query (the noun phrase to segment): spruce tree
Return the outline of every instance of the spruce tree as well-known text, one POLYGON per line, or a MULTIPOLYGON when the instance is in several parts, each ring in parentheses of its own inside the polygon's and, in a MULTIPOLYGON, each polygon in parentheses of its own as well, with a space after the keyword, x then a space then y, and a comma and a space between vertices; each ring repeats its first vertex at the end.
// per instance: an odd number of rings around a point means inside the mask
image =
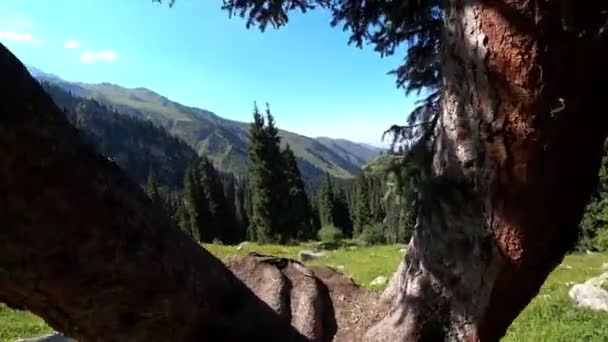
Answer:
POLYGON ((225 190, 221 175, 215 168, 212 163, 208 158, 202 157, 199 168, 201 186, 205 196, 209 212, 209 219, 205 241, 212 242, 217 239, 225 243, 231 243, 236 240, 234 222, 234 214, 231 210, 225 195, 225 190))
POLYGON ((295 156, 288 143, 282 153, 284 165, 284 180, 285 178, 288 194, 285 210, 283 214, 285 218, 285 226, 290 230, 286 230, 287 237, 302 240, 314 237, 312 222, 312 213, 309 200, 305 189, 305 185, 300 173, 295 156))
POLYGON ((221 178, 224 190, 226 210, 226 218, 225 222, 226 226, 225 230, 224 239, 225 243, 233 244, 242 241, 244 238, 244 231, 238 219, 237 211, 236 182, 234 175, 230 174, 222 174, 221 178))
POLYGON ((288 180, 285 174, 285 162, 283 153, 281 152, 280 145, 281 140, 278 134, 279 132, 275 120, 267 103, 265 112, 266 116, 266 125, 265 129, 266 137, 265 141, 266 145, 266 162, 272 181, 270 184, 270 194, 271 194, 269 210, 271 214, 271 228, 270 230, 274 240, 280 243, 285 243, 291 238, 295 238, 297 229, 290 226, 293 222, 290 217, 288 205, 289 197, 288 180))
POLYGON ((318 197, 318 207, 319 219, 321 227, 323 227, 335 224, 334 219, 334 200, 333 185, 329 173, 326 173, 325 179, 321 186, 319 190, 318 197))
POLYGON ((177 204, 176 213, 178 226, 180 230, 182 230, 186 235, 190 236, 193 240, 198 241, 197 234, 194 234, 192 228, 190 218, 190 214, 186 207, 183 198, 177 204))
POLYGON ((321 229, 321 225, 320 221, 318 205, 318 197, 314 197, 310 202, 311 211, 312 217, 312 236, 313 238, 317 236, 317 232, 321 229))
POLYGON ((209 219, 206 223, 206 228, 204 236, 202 236, 203 241, 208 242, 213 242, 213 240, 220 237, 222 209, 223 193, 221 186, 218 188, 219 179, 212 164, 207 157, 203 157, 200 162, 198 170, 200 179, 201 189, 206 200, 209 213, 209 219))
POLYGON ((271 171, 268 164, 267 157, 267 133, 265 129, 265 121, 257 106, 258 105, 254 105, 253 116, 253 121, 249 128, 250 140, 248 151, 249 159, 249 171, 251 182, 250 184, 252 193, 251 200, 250 233, 250 237, 261 243, 272 241, 273 221, 271 207, 272 205, 271 192, 273 180, 271 171))
POLYGON ((211 216, 205 190, 202 185, 198 168, 195 166, 187 169, 184 183, 184 191, 185 209, 187 220, 185 223, 189 228, 195 240, 209 242, 212 238, 206 228, 208 227, 211 220, 211 216))
POLYGON ((184 204, 182 212, 181 226, 183 230, 193 237, 196 241, 200 241, 199 227, 200 217, 198 210, 198 205, 200 201, 198 191, 198 183, 196 175, 192 168, 188 168, 185 173, 184 180, 184 204))
POLYGON ((146 192, 152 201, 156 204, 160 206, 162 206, 162 201, 159 188, 159 184, 158 180, 155 175, 154 172, 150 171, 148 177, 146 189, 146 192))
POLYGON ((249 204, 247 186, 244 180, 239 180, 234 184, 236 184, 235 191, 235 217, 236 219, 240 237, 240 239, 252 239, 248 234, 249 220, 249 214, 247 206, 249 204))
POLYGON ((361 234, 364 228, 372 223, 372 213, 370 207, 370 203, 368 183, 367 179, 364 175, 360 175, 357 179, 355 187, 355 195, 353 215, 354 235, 357 236, 361 234))
POLYGON ((352 220, 350 216, 350 211, 345 191, 341 188, 339 188, 334 197, 334 222, 335 226, 342 230, 343 236, 348 237, 352 237, 353 233, 353 224, 352 220))

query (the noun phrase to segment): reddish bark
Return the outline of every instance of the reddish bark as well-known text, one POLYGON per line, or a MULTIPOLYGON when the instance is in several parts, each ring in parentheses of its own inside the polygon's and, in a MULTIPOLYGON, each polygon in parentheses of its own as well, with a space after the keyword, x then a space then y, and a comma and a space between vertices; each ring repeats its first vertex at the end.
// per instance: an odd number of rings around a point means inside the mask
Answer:
POLYGON ((392 281, 386 295, 392 302, 392 311, 367 336, 372 340, 425 340, 498 341, 512 321, 538 291, 545 279, 576 241, 578 225, 587 199, 596 183, 603 144, 608 126, 603 111, 603 84, 607 78, 608 40, 605 33, 599 33, 606 19, 606 4, 588 2, 513 0, 476 1, 449 0, 444 2, 444 20, 446 24, 442 46, 443 87, 441 116, 437 130, 431 191, 423 192, 422 207, 417 230, 400 270, 392 281), (565 15, 570 25, 568 31, 563 28, 565 15))
POLYGON ((607 125, 603 102, 608 69, 605 64, 608 59, 608 38, 598 34, 606 4, 584 2, 572 3, 566 14, 561 2, 525 1, 492 1, 481 7, 480 23, 487 38, 489 78, 500 106, 495 118, 503 123, 500 133, 505 141, 506 158, 497 173, 498 177, 493 185, 492 205, 495 209, 493 217, 496 240, 504 260, 494 286, 482 327, 481 340, 494 340, 503 335, 510 323, 538 292, 545 279, 576 241, 579 223, 587 200, 596 183, 607 125), (579 26, 571 31, 564 30, 564 18, 579 26))

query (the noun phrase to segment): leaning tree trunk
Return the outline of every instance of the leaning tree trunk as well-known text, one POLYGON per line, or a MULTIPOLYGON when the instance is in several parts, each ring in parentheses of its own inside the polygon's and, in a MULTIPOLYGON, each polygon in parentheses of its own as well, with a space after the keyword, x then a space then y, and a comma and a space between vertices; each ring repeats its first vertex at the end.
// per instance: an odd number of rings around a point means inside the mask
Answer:
POLYGON ((576 241, 578 224, 588 197, 595 185, 607 127, 604 109, 608 54, 605 30, 607 5, 603 2, 567 1, 497 0, 493 1, 445 0, 444 5, 444 33, 441 52, 443 80, 442 107, 437 127, 431 176, 422 186, 422 200, 417 230, 410 243, 407 254, 384 295, 393 304, 390 313, 366 335, 371 340, 402 341, 497 341, 504 335, 510 323, 537 293, 545 279, 576 241))
POLYGON ((304 340, 290 324, 290 319, 280 316, 256 296, 219 261, 171 225, 165 216, 160 214, 140 188, 129 180, 115 164, 94 152, 93 148, 82 143, 75 128, 71 126, 49 97, 15 57, 0 43, 0 301, 17 308, 27 309, 43 317, 52 327, 81 341, 185 341, 304 340))

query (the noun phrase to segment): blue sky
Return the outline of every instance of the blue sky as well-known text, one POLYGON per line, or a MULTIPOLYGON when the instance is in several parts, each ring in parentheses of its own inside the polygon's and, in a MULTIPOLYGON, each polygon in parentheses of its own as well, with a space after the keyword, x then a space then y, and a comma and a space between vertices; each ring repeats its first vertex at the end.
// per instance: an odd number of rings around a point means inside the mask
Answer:
POLYGON ((392 124, 404 121, 415 100, 394 87, 394 77, 385 73, 399 64, 402 55, 383 59, 369 47, 362 49, 347 45, 348 34, 329 25, 329 14, 320 10, 303 15, 294 12, 287 26, 277 30, 270 28, 264 33, 255 28, 247 30, 243 19, 235 18, 229 19, 227 13, 220 10, 221 0, 178 0, 173 8, 146 0, 15 0, 0 2, 0 40, 24 62, 68 80, 93 83, 108 82, 128 87, 147 87, 177 102, 210 110, 221 116, 242 121, 249 121, 254 100, 262 105, 269 102, 280 128, 311 136, 326 136, 379 144, 382 131, 392 124))

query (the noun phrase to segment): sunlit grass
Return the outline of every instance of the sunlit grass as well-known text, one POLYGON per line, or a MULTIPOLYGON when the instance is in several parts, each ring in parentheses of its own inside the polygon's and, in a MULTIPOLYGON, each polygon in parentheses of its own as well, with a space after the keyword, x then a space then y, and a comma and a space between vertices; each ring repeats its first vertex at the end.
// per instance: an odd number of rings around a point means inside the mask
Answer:
POLYGON ((0 341, 6 342, 11 341, 11 342, 24 337, 33 337, 47 334, 52 331, 45 323, 42 319, 26 311, 20 311, 12 310, 0 303, 0 341))
POLYGON ((552 273, 543 286, 539 294, 527 307, 514 322, 509 329, 504 341, 608 341, 608 312, 597 312, 576 308, 569 299, 568 292, 573 283, 581 283, 590 278, 598 275, 602 272, 601 268, 602 264, 608 262, 608 255, 596 253, 591 255, 583 254, 577 254, 566 257, 563 263, 552 273))
MULTIPOLYGON (((308 262, 306 264, 317 265, 325 265, 336 269, 354 279, 356 282, 364 287, 369 287, 369 283, 378 276, 384 276, 389 278, 396 269, 403 254, 399 250, 405 247, 403 245, 388 245, 384 246, 379 246, 365 247, 353 246, 349 248, 343 248, 332 250, 324 250, 325 256, 319 259, 308 262)), ((314 246, 291 246, 269 245, 247 244, 239 252, 235 246, 208 245, 203 246, 212 253, 220 258, 238 255, 246 255, 252 252, 298 259, 298 252, 302 250, 312 250, 314 246)))

